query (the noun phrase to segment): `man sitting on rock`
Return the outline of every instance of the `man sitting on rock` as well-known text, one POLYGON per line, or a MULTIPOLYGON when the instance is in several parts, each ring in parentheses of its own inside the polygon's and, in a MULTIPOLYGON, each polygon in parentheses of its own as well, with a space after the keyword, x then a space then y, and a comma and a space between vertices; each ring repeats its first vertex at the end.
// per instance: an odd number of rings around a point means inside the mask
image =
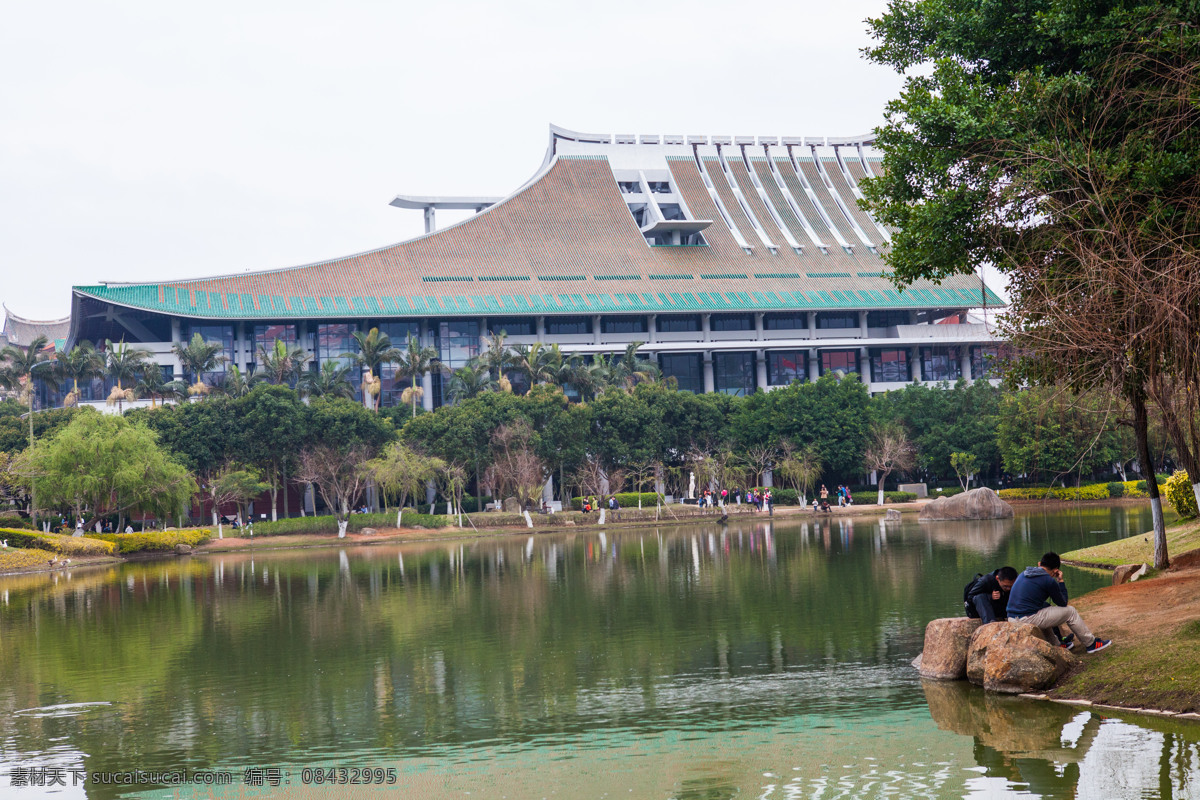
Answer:
POLYGON ((1065 623, 1090 655, 1111 645, 1111 640, 1104 640, 1092 634, 1074 607, 1068 605, 1068 595, 1061 569, 1061 560, 1058 554, 1050 551, 1041 557, 1037 567, 1028 567, 1017 578, 1012 587, 1007 606, 1008 620, 1022 622, 1041 628, 1051 642, 1057 640, 1057 627, 1065 623), (1054 604, 1046 606, 1048 600, 1054 604))
POLYGON ((1010 591, 1017 576, 1017 571, 1012 566, 1004 566, 989 574, 980 575, 967 587, 964 597, 965 610, 968 618, 981 619, 982 625, 1007 619, 1007 605, 1010 591))

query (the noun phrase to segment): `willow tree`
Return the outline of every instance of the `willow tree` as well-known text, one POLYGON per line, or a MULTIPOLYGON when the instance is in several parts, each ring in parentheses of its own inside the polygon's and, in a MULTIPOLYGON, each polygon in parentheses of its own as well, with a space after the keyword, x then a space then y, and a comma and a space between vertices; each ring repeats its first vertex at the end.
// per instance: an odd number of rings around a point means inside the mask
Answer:
MULTIPOLYGON (((1188 2, 1082 4, 1059 0, 1024 0, 1001 4, 972 0, 895 0, 885 15, 870 22, 876 42, 866 57, 909 74, 900 97, 891 103, 877 141, 885 155, 883 176, 863 182, 866 201, 884 223, 898 229, 887 257, 898 283, 971 273, 989 264, 1008 276, 1012 304, 1005 327, 1020 356, 1012 377, 1032 383, 1063 384, 1073 390, 1116 389, 1129 401, 1142 469, 1151 470, 1147 402, 1157 376, 1194 373, 1194 338, 1200 319, 1196 288, 1200 185, 1200 107, 1194 102, 1200 70, 1200 33, 1188 2)), ((1155 563, 1167 565, 1165 532, 1155 480, 1148 481, 1155 521, 1155 563)))

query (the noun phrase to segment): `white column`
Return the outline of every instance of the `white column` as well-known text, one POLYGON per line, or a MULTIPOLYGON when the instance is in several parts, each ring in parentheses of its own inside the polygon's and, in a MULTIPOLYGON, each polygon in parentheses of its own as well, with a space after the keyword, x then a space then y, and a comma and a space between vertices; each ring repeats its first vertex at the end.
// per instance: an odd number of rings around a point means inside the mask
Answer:
POLYGON ((246 327, 245 322, 238 322, 235 331, 235 351, 232 355, 231 361, 241 369, 246 369, 251 359, 245 331, 246 327))
POLYGON ((868 313, 865 309, 858 312, 859 318, 859 336, 864 339, 868 337, 868 323, 867 319, 868 313))
POLYGON ((757 312, 754 314, 755 328, 755 340, 763 340, 764 325, 763 320, 764 316, 763 312, 757 312))
POLYGON ((810 348, 808 357, 809 377, 810 382, 816 382, 820 376, 820 364, 818 350, 815 348, 810 348))
POLYGON ((171 343, 181 343, 181 321, 177 318, 171 318, 170 322, 171 330, 171 343))
POLYGON ((538 341, 545 342, 545 316, 538 315, 535 319, 535 332, 538 341))
POLYGON ((592 316, 594 344, 601 344, 601 315, 594 315, 592 316))
POLYGON ((435 210, 433 206, 427 206, 424 210, 425 233, 428 234, 436 230, 435 210))
POLYGON ((653 344, 657 342, 657 314, 650 314, 648 318, 647 339, 648 343, 653 344))
POLYGON ((812 339, 816 338, 816 312, 811 311, 807 312, 808 324, 808 338, 812 339))
POLYGON ((710 341, 711 325, 711 314, 701 314, 702 330, 702 341, 710 341))
MULTIPOLYGON (((427 372, 422 377, 421 383, 423 392, 422 402, 422 406, 425 411, 433 411, 433 387, 432 372, 427 372)), ((423 346, 433 346, 428 328, 423 328, 420 337, 423 342, 423 346)))
MULTIPOLYGON (((715 385, 713 364, 711 351, 706 351, 702 354, 703 362, 703 370, 704 392, 711 393, 715 391, 715 385)), ((705 315, 706 320, 708 315, 705 315)))
POLYGON ((923 380, 920 348, 919 346, 914 346, 910 348, 910 355, 912 362, 912 374, 914 382, 920 382, 923 380))
POLYGON ((766 353, 763 349, 756 351, 757 379, 757 386, 765 391, 769 388, 768 385, 767 366, 766 353))
POLYGON ((960 345, 960 364, 961 376, 969 382, 973 380, 972 369, 972 365, 970 355, 970 347, 967 345, 960 345))
POLYGON ((869 349, 865 346, 859 348, 859 370, 860 380, 870 393, 871 383, 870 364, 869 349))

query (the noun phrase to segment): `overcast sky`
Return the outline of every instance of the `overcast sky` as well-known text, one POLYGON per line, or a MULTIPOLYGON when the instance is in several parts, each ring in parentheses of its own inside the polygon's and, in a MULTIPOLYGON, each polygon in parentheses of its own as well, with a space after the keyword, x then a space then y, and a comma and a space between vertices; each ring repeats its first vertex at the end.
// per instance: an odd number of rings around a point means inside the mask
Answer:
POLYGON ((19 315, 44 319, 68 314, 70 286, 108 281, 156 281, 296 265, 379 247, 422 233, 421 213, 387 206, 396 193, 507 195, 542 163, 550 122, 587 132, 758 135, 849 135, 867 132, 882 122, 883 106, 898 93, 901 78, 860 58, 867 42, 864 19, 884 11, 884 0, 731 3, 407 2, 272 3, 48 2, 10 5, 0 37, 0 225, 1 301, 19 315))

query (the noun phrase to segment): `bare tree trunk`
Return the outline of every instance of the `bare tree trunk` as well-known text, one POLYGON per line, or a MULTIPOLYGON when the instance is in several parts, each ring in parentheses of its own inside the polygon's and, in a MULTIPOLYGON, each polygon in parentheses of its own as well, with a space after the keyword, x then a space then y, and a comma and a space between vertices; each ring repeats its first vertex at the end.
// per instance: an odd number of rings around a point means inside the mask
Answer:
POLYGON ((1134 414, 1134 429, 1139 458, 1149 473, 1147 477, 1147 490, 1151 502, 1154 532, 1154 568, 1163 570, 1169 566, 1169 562, 1162 505, 1148 439, 1148 418, 1144 395, 1140 387, 1132 392, 1130 398, 1134 414))

